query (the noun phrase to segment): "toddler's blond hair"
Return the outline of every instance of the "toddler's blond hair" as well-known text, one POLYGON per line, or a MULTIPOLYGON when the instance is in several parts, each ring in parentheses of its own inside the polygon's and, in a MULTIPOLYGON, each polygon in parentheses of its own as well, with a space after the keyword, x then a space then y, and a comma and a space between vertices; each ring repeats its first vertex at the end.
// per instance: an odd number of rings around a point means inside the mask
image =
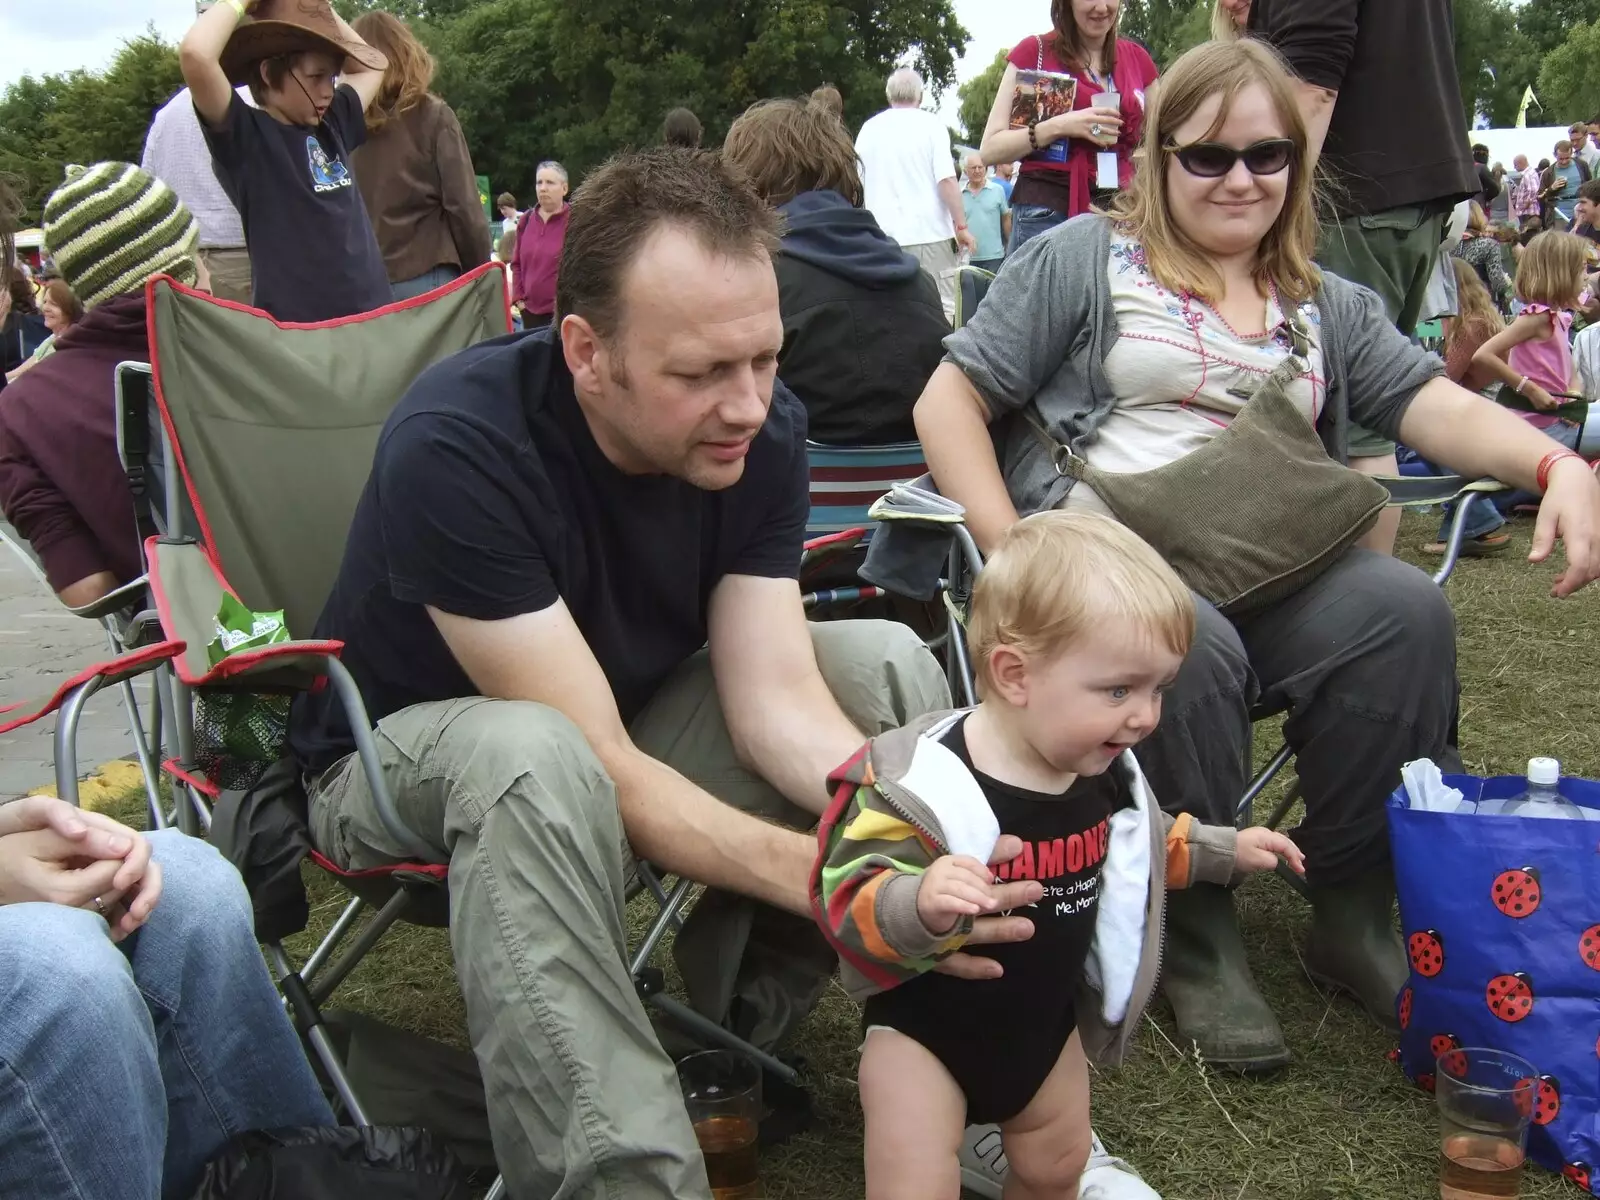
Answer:
POLYGON ((1047 658, 1059 654, 1112 618, 1131 619, 1155 644, 1185 656, 1194 637, 1196 615, 1191 591, 1152 547, 1120 523, 1099 514, 1049 511, 1032 515, 1010 527, 977 579, 969 612, 968 637, 981 695, 986 691, 990 657, 997 646, 1010 645, 1031 656, 1047 658))

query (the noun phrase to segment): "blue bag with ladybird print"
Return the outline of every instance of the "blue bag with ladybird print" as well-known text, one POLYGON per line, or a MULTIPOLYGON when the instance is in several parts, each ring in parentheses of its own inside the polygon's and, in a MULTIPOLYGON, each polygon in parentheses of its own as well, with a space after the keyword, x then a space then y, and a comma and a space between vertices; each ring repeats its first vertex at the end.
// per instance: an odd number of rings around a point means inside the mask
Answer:
MULTIPOLYGON (((1499 815, 1483 811, 1428 811, 1412 805, 1403 786, 1387 802, 1401 920, 1411 973, 1396 1001, 1400 1029, 1399 1064, 1409 1078, 1429 1092, 1449 1050, 1462 1046, 1490 1047, 1516 1054, 1536 1066, 1536 1085, 1529 1088, 1528 1159, 1575 1182, 1589 1194, 1600 1196, 1600 821, 1499 815)), ((1444 776, 1442 781, 1485 810, 1528 790, 1522 777, 1444 776)), ((1563 777, 1560 794, 1578 805, 1600 810, 1600 783, 1563 777)))

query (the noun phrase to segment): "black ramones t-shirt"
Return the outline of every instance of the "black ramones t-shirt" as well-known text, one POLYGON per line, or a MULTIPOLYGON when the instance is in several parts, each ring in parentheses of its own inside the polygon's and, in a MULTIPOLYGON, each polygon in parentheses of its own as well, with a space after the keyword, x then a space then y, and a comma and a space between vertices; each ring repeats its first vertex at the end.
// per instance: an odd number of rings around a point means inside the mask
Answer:
POLYGON ((213 129, 201 121, 219 182, 240 214, 251 262, 254 305, 283 322, 320 322, 372 310, 391 302, 386 268, 350 164, 350 152, 367 140, 359 93, 346 84, 340 85, 322 121, 315 127, 287 125, 233 95, 223 129, 213 129))
MULTIPOLYGON (((411 705, 479 694, 440 636, 425 607, 487 622, 542 610, 563 600, 606 676, 623 719, 631 720, 674 668, 705 645, 710 594, 727 574, 793 579, 798 573, 809 500, 804 408, 779 382, 766 421, 751 445, 740 481, 722 491, 704 491, 674 477, 625 475, 607 460, 590 433, 554 330, 548 328, 487 341, 440 362, 421 375, 403 397, 380 435, 371 472, 352 522, 339 573, 314 637, 339 639, 372 721, 411 705)), ((303 769, 322 770, 355 748, 343 710, 330 688, 295 700, 290 741, 303 769)))
POLYGON ((1132 802, 1130 783, 1119 761, 1102 775, 1079 777, 1064 794, 1042 794, 1003 783, 972 768, 961 721, 941 738, 972 772, 1005 832, 1023 839, 1023 853, 996 871, 1003 880, 1040 880, 1046 892, 1038 903, 1015 913, 1033 920, 1035 933, 1027 942, 973 947, 973 952, 1000 962, 1005 974, 998 980, 965 980, 933 972, 867 999, 863 1023, 892 1027, 923 1044, 938 1057, 966 1093, 969 1123, 1004 1121, 1022 1110, 1041 1086, 1077 1024, 1073 1000, 1092 941, 1111 813, 1132 802))

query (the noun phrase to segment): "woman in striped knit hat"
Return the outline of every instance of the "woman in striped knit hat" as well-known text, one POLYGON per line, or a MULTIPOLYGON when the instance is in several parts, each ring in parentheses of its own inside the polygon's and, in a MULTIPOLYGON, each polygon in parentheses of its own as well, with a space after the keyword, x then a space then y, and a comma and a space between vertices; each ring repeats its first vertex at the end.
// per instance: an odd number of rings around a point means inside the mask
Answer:
POLYGON ((161 273, 191 285, 197 284, 197 223, 169 187, 131 163, 106 162, 67 168, 67 178, 46 202, 43 225, 47 250, 85 308, 84 317, 58 337, 55 352, 9 386, 0 410, 0 510, 35 550, 57 595, 69 606, 86 605, 141 574, 141 530, 135 525, 133 502, 118 456, 113 398, 115 365, 128 360, 148 361, 144 282, 161 273))

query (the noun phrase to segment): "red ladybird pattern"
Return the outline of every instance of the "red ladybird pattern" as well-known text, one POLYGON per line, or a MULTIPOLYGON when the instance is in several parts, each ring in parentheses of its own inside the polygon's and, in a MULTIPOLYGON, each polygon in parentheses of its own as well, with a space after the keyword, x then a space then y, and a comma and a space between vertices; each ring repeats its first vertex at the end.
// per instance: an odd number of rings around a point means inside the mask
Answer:
POLYGON ((1434 1093, 1436 1089, 1436 1077, 1431 1072, 1417 1075, 1416 1080, 1417 1085, 1430 1094, 1434 1093))
MULTIPOLYGON (((1399 1026, 1402 1031, 1408 1029, 1411 1020, 1413 1004, 1413 989, 1408 985, 1400 992, 1397 1005, 1397 1013, 1399 1026)), ((1597 1038, 1597 1056, 1600 1056, 1600 1038, 1597 1038)))
POLYGON ((1495 878, 1491 891, 1491 899, 1496 908, 1505 915, 1517 919, 1525 918, 1533 914, 1539 907, 1542 897, 1538 871, 1531 866, 1504 871, 1495 878))
MULTIPOLYGON (((1411 933, 1407 943, 1409 960, 1414 970, 1423 977, 1430 978, 1439 975, 1444 965, 1444 948, 1441 936, 1435 929, 1411 933)), ((1597 947, 1600 947, 1600 926, 1594 929, 1597 940, 1597 947)))
POLYGON ((1589 926, 1580 936, 1579 954, 1586 965, 1593 969, 1600 970, 1600 924, 1589 926))
POLYGON ((1563 1175, 1585 1189, 1590 1189, 1592 1168, 1587 1163, 1569 1163, 1562 1170, 1563 1175))
POLYGON ((1537 1082, 1537 1096, 1532 1115, 1532 1120, 1535 1125, 1545 1126, 1554 1121, 1559 1114, 1561 1106, 1561 1095, 1559 1081, 1551 1075, 1542 1075, 1537 1082))
POLYGON ((1486 988, 1486 1002, 1491 1012, 1502 1021, 1516 1023, 1527 1017, 1532 1010, 1534 1002, 1534 994, 1531 980, 1524 972, 1494 976, 1486 988))
POLYGON ((1524 1117, 1531 1117, 1534 1110, 1536 1092, 1538 1081, 1531 1076, 1518 1080, 1514 1090, 1514 1103, 1519 1114, 1524 1117))

